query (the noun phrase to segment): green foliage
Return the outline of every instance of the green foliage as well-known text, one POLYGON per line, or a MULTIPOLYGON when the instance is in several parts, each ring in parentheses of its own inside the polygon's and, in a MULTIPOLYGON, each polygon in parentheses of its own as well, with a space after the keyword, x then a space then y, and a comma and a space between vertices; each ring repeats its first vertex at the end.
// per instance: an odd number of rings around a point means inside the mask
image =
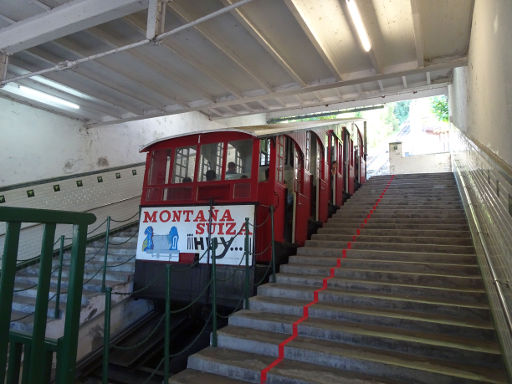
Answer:
POLYGON ((408 119, 409 115, 410 106, 411 100, 406 100, 408 101, 402 101, 395 103, 393 113, 400 125, 408 119))
POLYGON ((391 104, 386 104, 385 107, 383 114, 383 120, 385 124, 392 127, 392 131, 397 131, 399 127, 399 120, 395 117, 394 110, 395 109, 394 104, 390 103, 391 104))
POLYGON ((432 97, 432 111, 440 121, 444 122, 448 122, 449 120, 448 104, 446 96, 440 96, 436 97, 432 97))

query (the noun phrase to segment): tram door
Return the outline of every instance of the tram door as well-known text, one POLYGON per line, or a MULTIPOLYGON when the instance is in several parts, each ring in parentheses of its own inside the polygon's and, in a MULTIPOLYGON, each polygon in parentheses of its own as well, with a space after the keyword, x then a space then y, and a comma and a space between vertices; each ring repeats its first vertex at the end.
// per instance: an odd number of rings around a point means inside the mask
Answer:
POLYGON ((345 198, 347 198, 354 193, 354 168, 353 149, 353 145, 352 138, 348 132, 344 127, 343 132, 343 140, 344 144, 343 157, 343 166, 344 170, 343 175, 343 182, 345 193, 345 198))
POLYGON ((355 189, 358 189, 360 185, 360 176, 361 164, 359 154, 359 148, 357 147, 355 147, 354 152, 355 164, 354 171, 355 185, 355 189))
POLYGON ((311 134, 311 166, 312 182, 310 199, 311 203, 310 216, 314 221, 325 221, 328 217, 329 188, 328 181, 329 183, 328 176, 325 177, 324 148, 320 140, 313 134, 311 134))
POLYGON ((329 200, 331 207, 336 205, 335 201, 336 191, 336 177, 338 164, 337 163, 337 148, 335 145, 335 140, 334 135, 332 132, 329 138, 329 188, 330 186, 329 193, 329 200))
POLYGON ((309 156, 310 161, 311 181, 310 186, 311 190, 310 195, 310 218, 314 221, 319 221, 319 196, 320 180, 319 175, 320 171, 320 162, 317 145, 318 146, 316 137, 310 132, 308 132, 308 140, 310 144, 309 149, 310 147, 309 156))
POLYGON ((343 178, 343 173, 344 175, 342 164, 342 154, 343 146, 341 142, 334 136, 334 141, 336 149, 336 178, 335 203, 336 206, 341 206, 343 202, 343 186, 342 182, 343 178))

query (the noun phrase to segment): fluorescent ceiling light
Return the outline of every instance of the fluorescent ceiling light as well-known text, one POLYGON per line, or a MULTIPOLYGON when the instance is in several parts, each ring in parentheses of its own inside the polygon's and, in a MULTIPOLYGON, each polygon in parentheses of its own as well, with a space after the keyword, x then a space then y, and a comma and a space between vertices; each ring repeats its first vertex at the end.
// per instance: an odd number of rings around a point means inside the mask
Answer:
POLYGON ((74 89, 59 83, 38 75, 30 77, 30 79, 38 82, 61 91, 72 95, 81 98, 89 100, 93 100, 93 98, 85 94, 74 89))
POLYGON ((362 19, 355 0, 346 0, 346 3, 349 10, 350 15, 356 29, 359 38, 363 48, 365 52, 369 52, 371 49, 371 43, 365 27, 363 23, 362 19))
POLYGON ((6 90, 16 94, 42 103, 58 107, 65 107, 73 109, 80 109, 80 106, 76 104, 54 96, 45 93, 34 89, 19 85, 18 87, 4 88, 6 90))

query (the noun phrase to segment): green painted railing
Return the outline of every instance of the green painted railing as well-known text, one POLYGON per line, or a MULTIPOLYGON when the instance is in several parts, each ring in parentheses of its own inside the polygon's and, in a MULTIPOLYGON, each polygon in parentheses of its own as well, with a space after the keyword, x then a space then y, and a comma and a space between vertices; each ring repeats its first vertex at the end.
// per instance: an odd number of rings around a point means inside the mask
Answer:
POLYGON ((0 278, 0 383, 18 383, 20 378, 22 383, 38 384, 47 382, 51 371, 53 355, 56 351, 57 369, 55 379, 57 384, 73 383, 76 360, 85 256, 88 225, 95 223, 96 217, 92 214, 50 210, 7 207, 1 207, 0 212, 0 222, 6 222, 7 227, 2 258, 2 272, 0 278), (10 331, 10 326, 20 231, 22 223, 40 223, 44 225, 33 327, 32 335, 25 335, 10 331), (50 340, 45 337, 55 230, 57 224, 73 224, 71 260, 63 336, 57 340, 50 340))

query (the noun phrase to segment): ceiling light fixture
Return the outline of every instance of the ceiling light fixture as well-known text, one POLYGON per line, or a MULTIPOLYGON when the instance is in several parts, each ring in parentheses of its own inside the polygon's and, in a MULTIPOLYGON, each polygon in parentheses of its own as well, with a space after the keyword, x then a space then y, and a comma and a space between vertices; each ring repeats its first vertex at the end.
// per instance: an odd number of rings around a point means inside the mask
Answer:
POLYGON ((370 40, 365 27, 362 20, 360 13, 355 0, 345 0, 352 20, 363 48, 365 52, 369 52, 372 48, 370 40))
POLYGON ((62 99, 45 93, 34 89, 19 85, 19 95, 29 98, 36 101, 50 105, 58 106, 62 106, 73 109, 80 109, 80 106, 76 104, 62 99))

